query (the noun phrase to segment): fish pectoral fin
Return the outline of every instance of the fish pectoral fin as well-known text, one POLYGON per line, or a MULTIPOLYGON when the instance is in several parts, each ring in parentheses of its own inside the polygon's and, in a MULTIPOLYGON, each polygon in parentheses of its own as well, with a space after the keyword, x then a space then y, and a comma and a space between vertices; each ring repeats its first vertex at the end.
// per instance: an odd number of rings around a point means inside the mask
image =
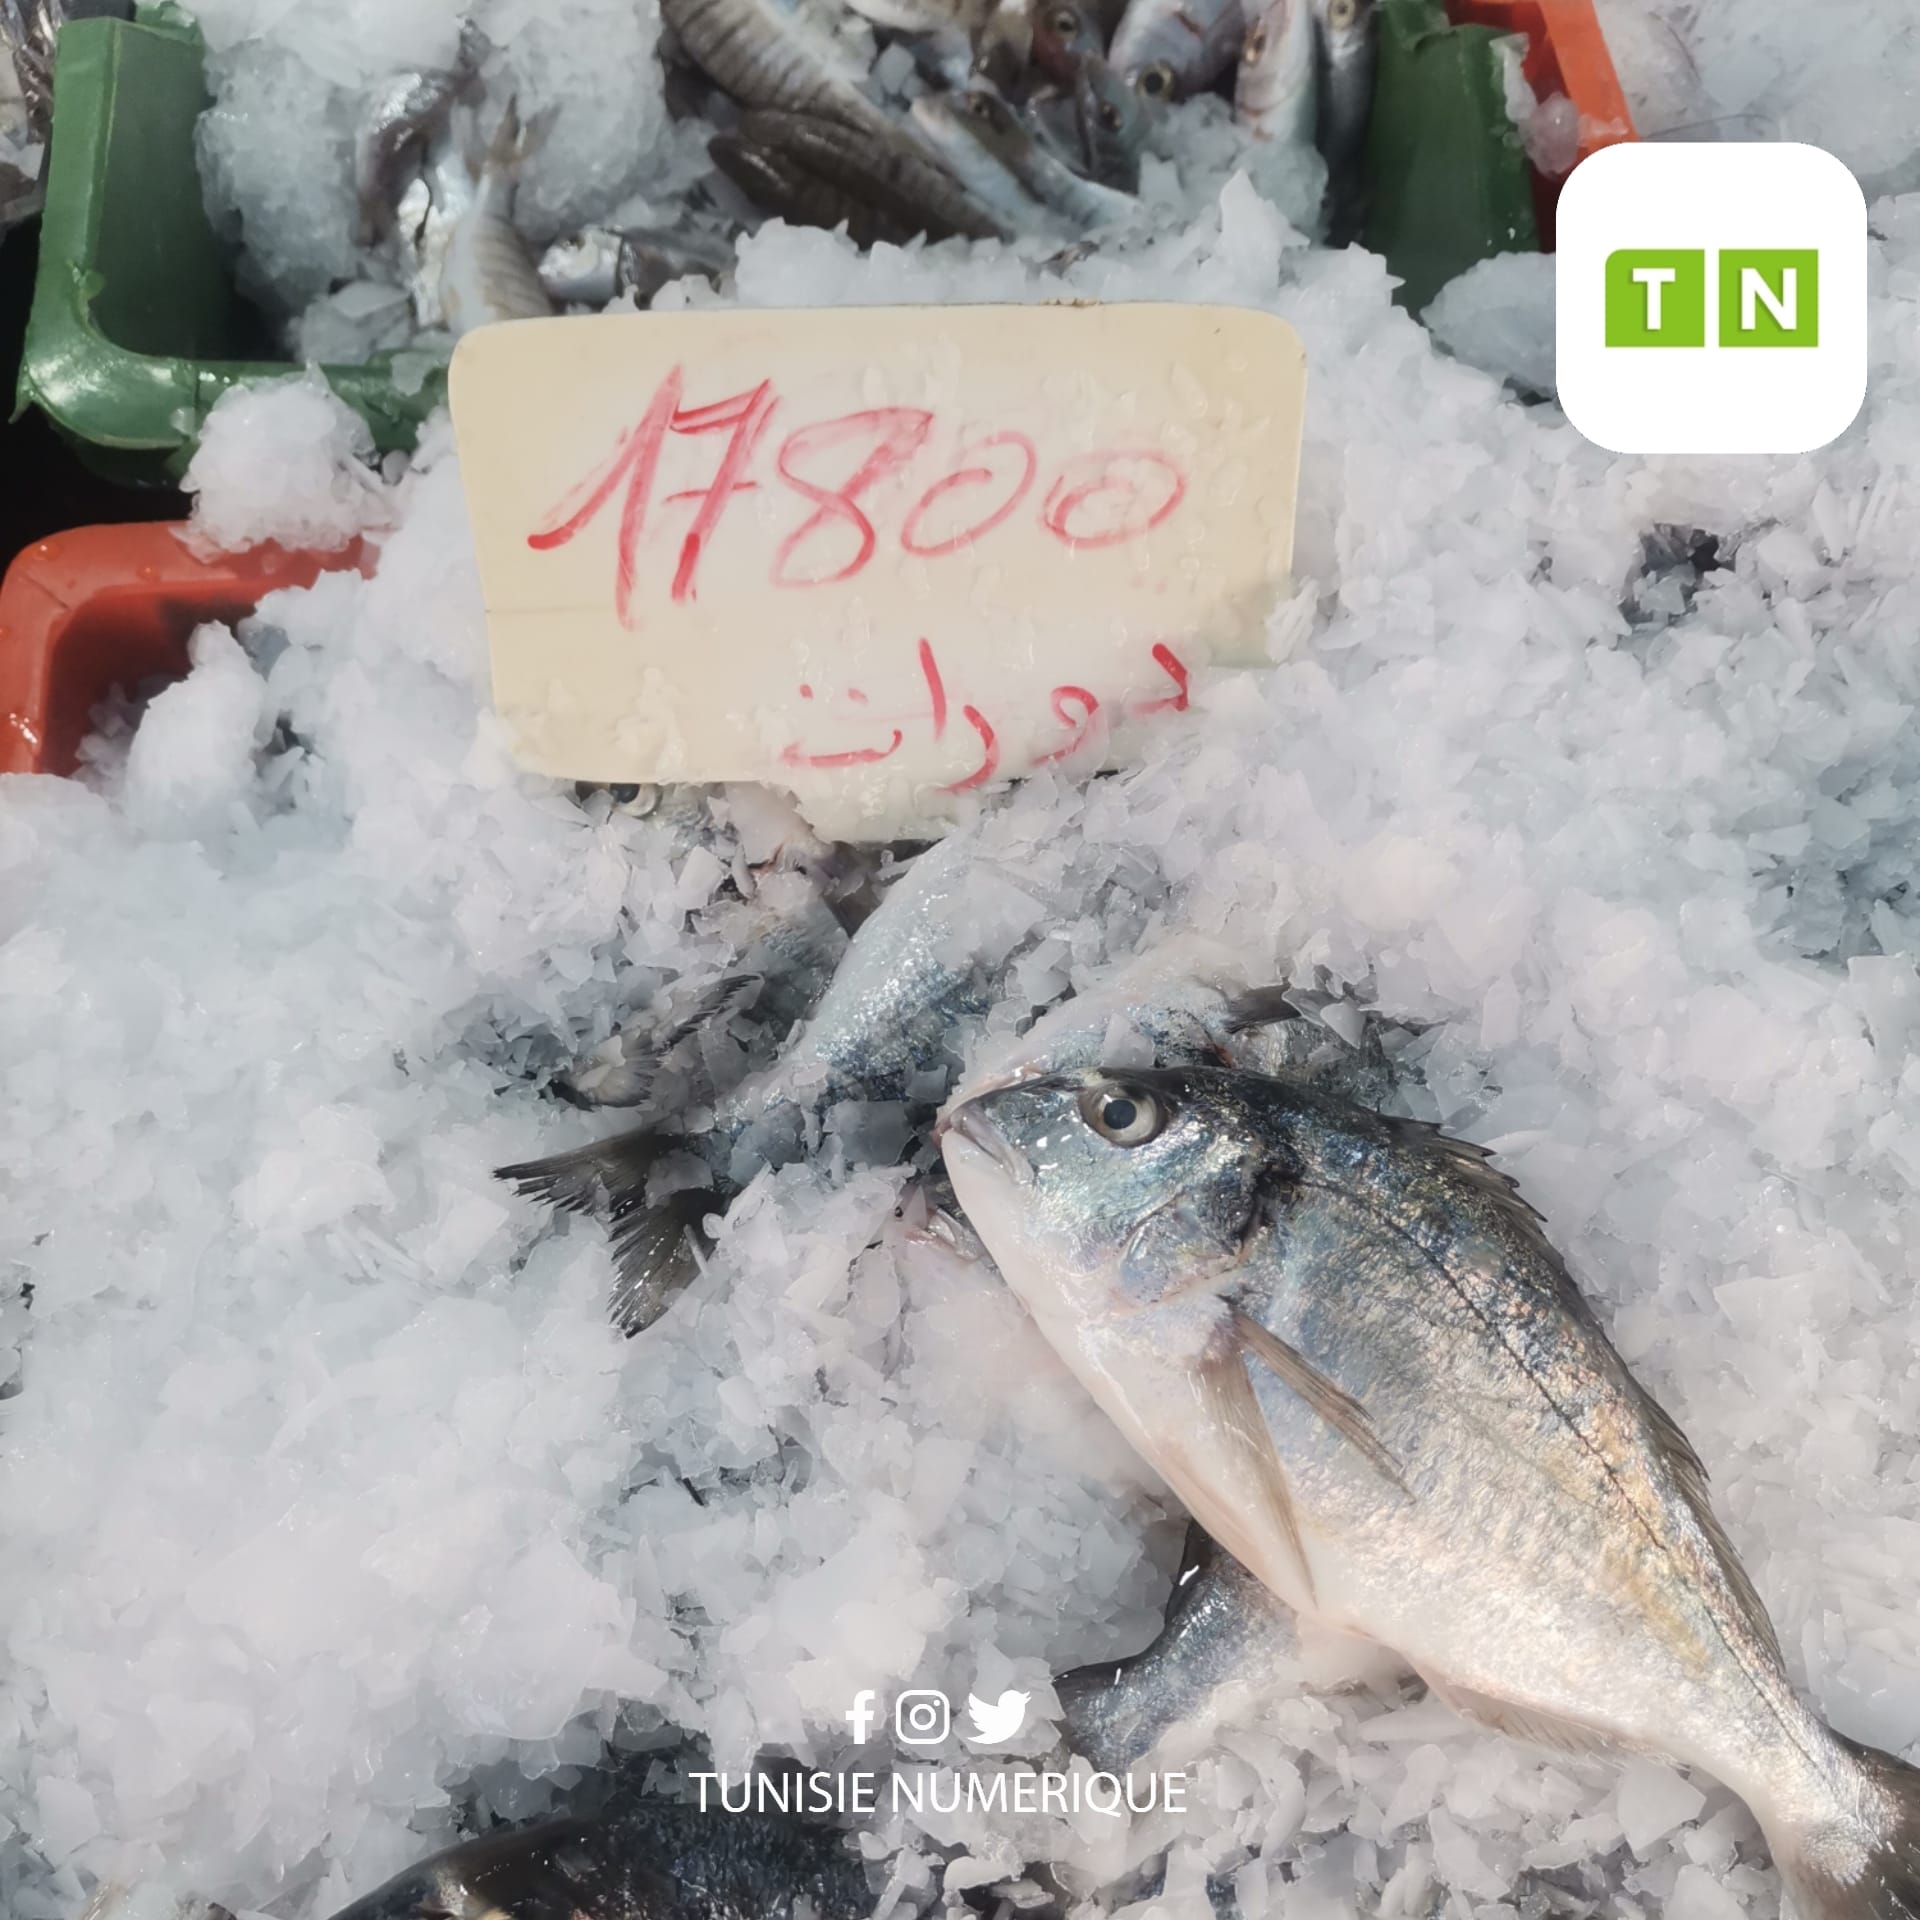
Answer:
POLYGON ((1294 990, 1290 984, 1283 983, 1262 988, 1248 990, 1228 998, 1225 1010, 1225 1025, 1228 1032, 1239 1033, 1258 1027, 1278 1024, 1303 1017, 1303 1010, 1289 998, 1294 990))
POLYGON ((1298 1566, 1308 1602, 1315 1600, 1315 1589, 1290 1490, 1248 1370, 1245 1353, 1237 1343, 1222 1343, 1204 1357, 1192 1376, 1204 1420, 1245 1460, 1259 1503, 1279 1527, 1298 1566))
POLYGON ((1517 1740, 1570 1755, 1593 1754, 1619 1750, 1620 1743, 1609 1735, 1590 1726, 1538 1709, 1523 1707, 1488 1696, 1475 1689, 1451 1684, 1424 1673, 1420 1675, 1432 1694, 1464 1718, 1517 1740))
POLYGON ((1297 1349, 1240 1309, 1233 1310, 1232 1328, 1246 1356, 1259 1360, 1304 1401, 1323 1420, 1365 1456, 1371 1465, 1400 1492, 1412 1498, 1395 1457, 1380 1439, 1364 1407, 1306 1359, 1297 1349))

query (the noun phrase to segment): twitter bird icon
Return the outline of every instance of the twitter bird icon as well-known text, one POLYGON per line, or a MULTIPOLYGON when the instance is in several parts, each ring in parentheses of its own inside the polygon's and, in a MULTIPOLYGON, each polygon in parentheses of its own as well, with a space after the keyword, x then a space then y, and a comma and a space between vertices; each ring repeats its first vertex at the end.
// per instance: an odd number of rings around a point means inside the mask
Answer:
POLYGON ((972 1730, 968 1738, 974 1745, 989 1746, 1004 1744, 1018 1734, 1023 1726, 1030 1693, 1011 1689, 1002 1692, 996 1702, 985 1701, 969 1692, 967 1708, 972 1730))

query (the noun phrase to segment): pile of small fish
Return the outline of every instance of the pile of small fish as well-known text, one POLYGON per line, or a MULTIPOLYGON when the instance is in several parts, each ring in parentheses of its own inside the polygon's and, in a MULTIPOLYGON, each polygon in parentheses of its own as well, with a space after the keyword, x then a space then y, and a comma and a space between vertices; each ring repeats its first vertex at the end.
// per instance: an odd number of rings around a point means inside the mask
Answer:
POLYGON ((666 0, 664 0, 672 101, 715 127, 708 148, 713 167, 672 228, 593 228, 555 242, 538 260, 514 223, 516 174, 545 129, 522 124, 514 100, 488 104, 486 43, 470 28, 452 69, 398 75, 366 102, 354 147, 354 185, 367 279, 330 296, 337 311, 372 317, 367 352, 420 334, 456 336, 483 322, 602 307, 625 295, 644 306, 665 284, 690 274, 721 282, 743 227, 759 215, 847 231, 857 244, 1041 234, 1069 245, 1137 220, 1142 161, 1160 117, 1193 96, 1230 88, 1235 119, 1252 141, 1319 148, 1327 163, 1329 233, 1350 237, 1361 209, 1360 173, 1373 87, 1376 0, 1272 0, 1251 20, 1238 0, 1129 0, 1115 18, 1108 0, 666 0), (895 46, 907 55, 907 94, 884 99, 875 83, 877 50, 895 46))

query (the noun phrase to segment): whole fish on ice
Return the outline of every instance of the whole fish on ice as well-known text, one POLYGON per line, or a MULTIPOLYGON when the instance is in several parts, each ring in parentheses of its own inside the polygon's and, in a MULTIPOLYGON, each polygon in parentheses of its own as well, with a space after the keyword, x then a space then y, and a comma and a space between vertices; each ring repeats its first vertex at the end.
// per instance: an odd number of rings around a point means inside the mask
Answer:
POLYGON ((1920 1770, 1834 1733, 1794 1694, 1771 1623, 1710 1506, 1703 1468, 1683 1434, 1628 1372, 1523 1200, 1478 1149, 1286 1080, 1209 1067, 1032 1070, 1023 1077, 965 1088, 944 1122, 947 1165, 961 1204, 1003 1274, 1095 1398, 1226 1549, 1299 1612, 1394 1650, 1459 1711, 1517 1736, 1572 1749, 1615 1746, 1697 1763, 1740 1794, 1761 1824, 1798 1911, 1810 1920, 1890 1920, 1920 1912, 1920 1770))
POLYGON ((973 88, 961 95, 924 96, 913 104, 914 119, 969 181, 973 166, 959 158, 970 142, 985 155, 984 165, 1004 171, 1035 202, 1080 232, 1121 224, 1139 211, 1136 198, 1077 173, 1061 156, 1046 146, 1003 99, 986 88, 973 88))
POLYGON ((776 1062, 729 1091, 696 1125, 645 1124, 590 1145, 496 1170, 522 1193, 566 1210, 603 1216, 611 1230, 617 1275, 613 1318, 630 1333, 650 1325, 697 1273, 703 1219, 720 1211, 761 1169, 789 1164, 818 1145, 826 1118, 838 1107, 865 1113, 899 1152, 912 1127, 931 1121, 953 1080, 968 1022, 984 1014, 1012 957, 1038 939, 1041 904, 1006 874, 991 875, 982 891, 973 836, 957 833, 916 858, 863 923, 825 994, 776 1062))

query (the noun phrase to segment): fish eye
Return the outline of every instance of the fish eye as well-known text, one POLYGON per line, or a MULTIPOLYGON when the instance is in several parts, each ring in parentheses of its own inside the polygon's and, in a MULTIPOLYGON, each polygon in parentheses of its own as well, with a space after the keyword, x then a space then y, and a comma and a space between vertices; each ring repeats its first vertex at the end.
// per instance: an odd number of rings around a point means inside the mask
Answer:
POLYGON ((1058 10, 1052 15, 1051 24, 1054 33, 1063 38, 1070 37, 1077 31, 1079 24, 1078 15, 1071 9, 1063 8, 1058 10))
POLYGON ((661 787, 651 783, 622 783, 609 787, 609 796, 615 809, 632 817, 644 818, 652 814, 660 805, 663 797, 661 787))
POLYGON ((1357 9, 1356 0, 1330 0, 1327 15, 1329 25, 1336 29, 1347 27, 1353 22, 1357 9))
POLYGON ((1249 35, 1243 50, 1243 62, 1250 65, 1255 64, 1263 57, 1266 46, 1266 28, 1262 26, 1257 28, 1249 35))
POLYGON ((1105 1140, 1122 1147, 1134 1147, 1152 1140, 1162 1131, 1165 1117, 1159 1102, 1143 1090, 1116 1084, 1088 1088, 1079 1097, 1079 1110, 1086 1123, 1105 1140))
POLYGON ((1171 68, 1165 62, 1156 62, 1141 70, 1136 83, 1139 92, 1149 99, 1158 100, 1168 97, 1173 90, 1174 78, 1171 68))

